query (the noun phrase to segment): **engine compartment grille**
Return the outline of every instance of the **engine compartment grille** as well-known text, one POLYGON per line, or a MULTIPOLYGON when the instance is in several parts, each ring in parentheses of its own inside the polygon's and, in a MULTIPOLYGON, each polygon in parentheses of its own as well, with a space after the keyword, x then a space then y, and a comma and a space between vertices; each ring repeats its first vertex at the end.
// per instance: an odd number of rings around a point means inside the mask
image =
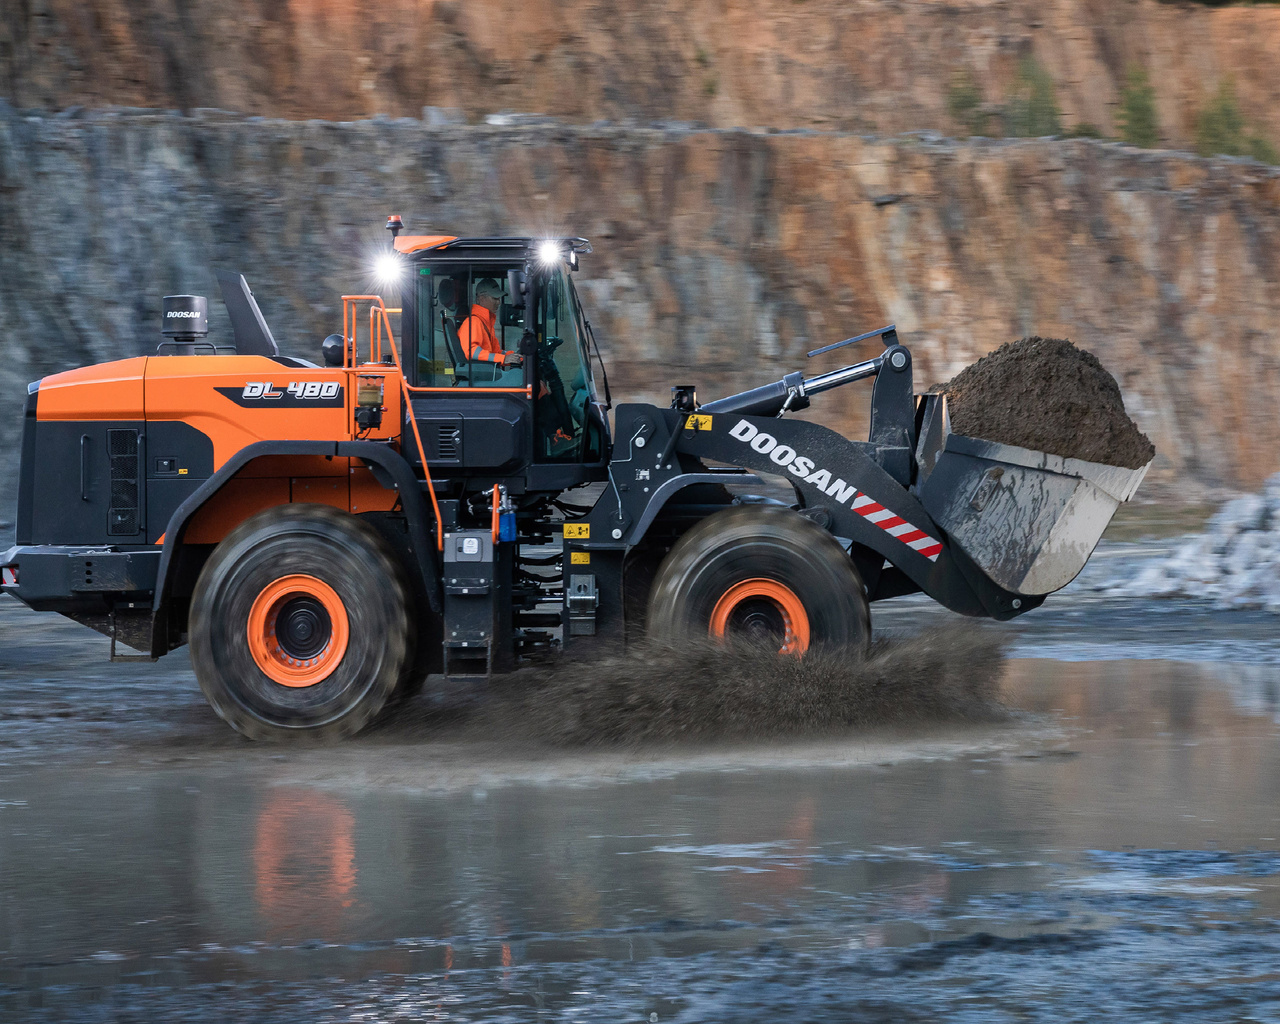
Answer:
POLYGON ((111 497, 108 515, 108 534, 115 536, 134 536, 143 528, 139 497, 139 487, 141 459, 139 430, 133 429, 109 429, 107 441, 110 464, 110 489, 111 497))

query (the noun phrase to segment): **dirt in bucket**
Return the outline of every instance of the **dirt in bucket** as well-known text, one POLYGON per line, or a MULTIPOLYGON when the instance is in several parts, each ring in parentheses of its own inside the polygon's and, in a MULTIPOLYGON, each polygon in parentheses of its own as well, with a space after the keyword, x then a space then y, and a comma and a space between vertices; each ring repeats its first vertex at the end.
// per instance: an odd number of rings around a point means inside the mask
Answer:
POLYGON ((952 430, 963 435, 1013 445, 1061 456, 1133 469, 1146 465, 1155 456, 1154 446, 1127 415, 1118 383, 1093 354, 1076 347, 1068 340, 1033 336, 1006 344, 964 369, 949 381, 929 389, 947 394, 952 430))

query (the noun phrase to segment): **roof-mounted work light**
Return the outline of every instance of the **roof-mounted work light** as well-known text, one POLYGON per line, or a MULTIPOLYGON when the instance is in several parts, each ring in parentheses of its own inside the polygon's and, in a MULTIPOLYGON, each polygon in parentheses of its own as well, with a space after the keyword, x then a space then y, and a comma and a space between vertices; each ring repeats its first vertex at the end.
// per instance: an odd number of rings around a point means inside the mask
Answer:
POLYGON ((550 265, 559 262, 562 258, 562 245, 557 241, 552 239, 548 239, 541 242, 538 247, 537 252, 538 260, 545 265, 550 265))
POLYGON ((373 271, 374 277, 380 287, 390 288, 399 284, 403 278, 405 267, 403 258, 398 254, 391 251, 380 255, 374 260, 373 271))

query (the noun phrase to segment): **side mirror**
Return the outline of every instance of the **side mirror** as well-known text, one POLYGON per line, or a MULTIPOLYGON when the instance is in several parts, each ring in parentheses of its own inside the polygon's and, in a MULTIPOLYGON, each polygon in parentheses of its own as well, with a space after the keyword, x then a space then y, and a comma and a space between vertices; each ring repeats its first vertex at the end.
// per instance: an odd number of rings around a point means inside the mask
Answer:
POLYGON ((507 273, 509 302, 513 305, 517 305, 516 298, 525 296, 527 289, 525 272, 518 269, 510 269, 507 273))
POLYGON ((343 367, 345 359, 346 340, 343 335, 334 334, 325 338, 321 346, 322 356, 326 367, 343 367))

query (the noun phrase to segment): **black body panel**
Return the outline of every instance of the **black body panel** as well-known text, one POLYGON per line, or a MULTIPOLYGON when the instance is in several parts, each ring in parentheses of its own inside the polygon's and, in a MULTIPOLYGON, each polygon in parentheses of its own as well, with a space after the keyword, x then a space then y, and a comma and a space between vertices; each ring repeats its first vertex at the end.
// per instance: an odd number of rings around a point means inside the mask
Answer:
POLYGON ((6 590, 34 609, 63 611, 86 604, 85 598, 105 594, 149 595, 154 589, 160 557, 159 550, 120 552, 57 545, 19 547, 13 554, 19 569, 19 584, 6 590))
MULTIPOLYGON (((19 501, 18 543, 85 545, 101 544, 126 545, 153 543, 162 535, 173 512, 213 471, 213 443, 205 434, 183 422, 99 421, 37 421, 33 415, 25 421, 19 501)), ((27 400, 34 415, 34 394, 27 400)))
POLYGON ((212 441, 207 435, 186 423, 175 421, 152 421, 147 426, 146 462, 147 542, 156 543, 165 531, 174 512, 213 474, 214 452, 212 441))
POLYGON ((36 421, 32 460, 32 518, 28 541, 35 544, 137 544, 145 542, 145 485, 139 471, 146 453, 142 421, 36 421))
POLYGON ((16 523, 16 543, 33 544, 33 514, 35 498, 35 480, 37 409, 39 394, 37 382, 30 385, 25 403, 21 446, 16 523))
MULTIPOLYGON (((435 469, 437 464, 444 470, 481 471, 493 474, 518 473, 531 459, 532 405, 523 394, 476 396, 444 394, 427 398, 415 397, 412 404, 430 468, 435 469)), ((409 445, 406 449, 416 456, 415 446, 409 445)))

